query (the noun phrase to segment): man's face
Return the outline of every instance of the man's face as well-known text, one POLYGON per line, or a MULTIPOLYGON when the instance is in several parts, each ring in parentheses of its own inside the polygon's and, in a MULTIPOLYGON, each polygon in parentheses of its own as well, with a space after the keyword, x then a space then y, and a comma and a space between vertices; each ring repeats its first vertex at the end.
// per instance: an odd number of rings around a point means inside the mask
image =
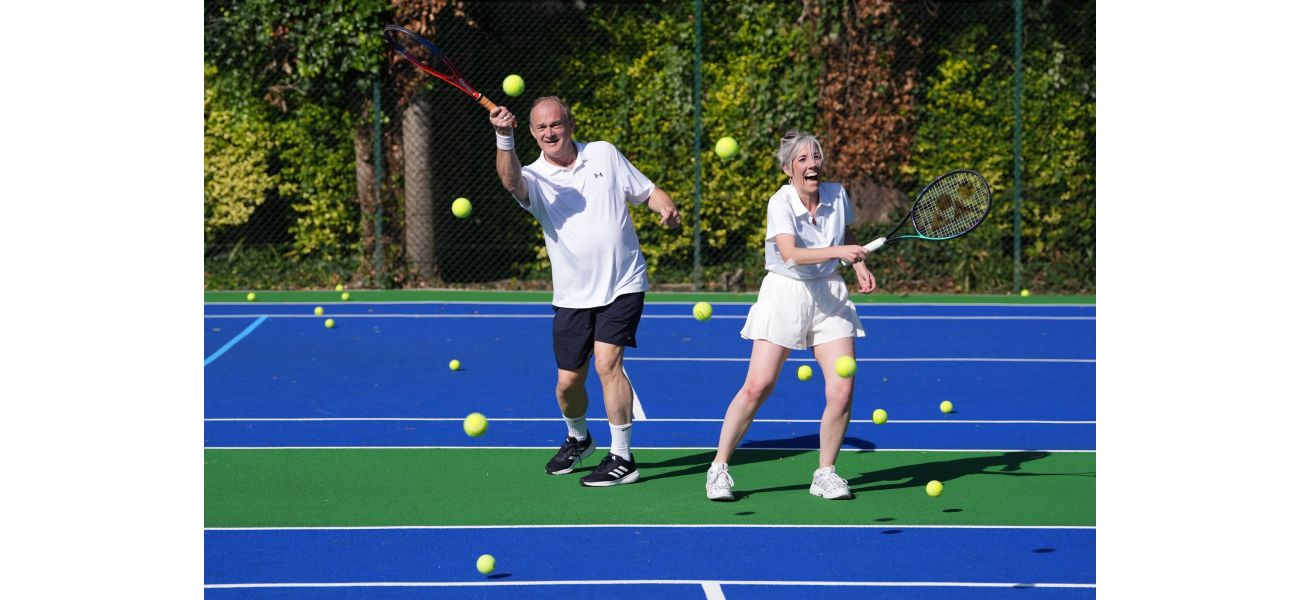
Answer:
POLYGON ((545 101, 532 108, 529 122, 530 132, 536 141, 543 154, 553 158, 561 156, 570 146, 572 131, 571 125, 565 118, 564 112, 560 104, 553 101, 545 101))

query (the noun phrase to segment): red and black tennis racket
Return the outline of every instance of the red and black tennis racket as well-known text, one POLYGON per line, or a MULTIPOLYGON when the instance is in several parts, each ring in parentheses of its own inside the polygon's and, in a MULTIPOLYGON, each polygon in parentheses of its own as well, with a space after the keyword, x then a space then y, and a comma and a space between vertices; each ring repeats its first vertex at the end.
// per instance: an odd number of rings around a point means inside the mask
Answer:
POLYGON ((442 50, 425 38, 405 28, 395 25, 387 25, 384 30, 385 39, 392 48, 421 70, 448 83, 472 97, 491 112, 497 108, 495 104, 469 84, 442 50))

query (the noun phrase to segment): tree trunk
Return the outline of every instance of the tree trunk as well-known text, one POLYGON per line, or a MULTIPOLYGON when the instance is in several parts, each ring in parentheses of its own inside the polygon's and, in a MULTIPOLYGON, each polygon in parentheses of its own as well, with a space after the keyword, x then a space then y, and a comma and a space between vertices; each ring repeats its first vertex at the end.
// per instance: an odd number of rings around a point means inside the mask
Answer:
POLYGON ((403 160, 405 207, 405 236, 406 256, 417 286, 427 286, 437 284, 439 277, 439 270, 435 259, 433 207, 433 189, 431 173, 430 130, 431 101, 428 94, 422 91, 415 93, 403 114, 403 160))
POLYGON ((367 120, 354 128, 354 146, 357 195, 361 225, 361 254, 363 258, 353 279, 363 281, 373 278, 374 252, 375 244, 374 217, 377 199, 375 195, 373 153, 373 125, 367 120))

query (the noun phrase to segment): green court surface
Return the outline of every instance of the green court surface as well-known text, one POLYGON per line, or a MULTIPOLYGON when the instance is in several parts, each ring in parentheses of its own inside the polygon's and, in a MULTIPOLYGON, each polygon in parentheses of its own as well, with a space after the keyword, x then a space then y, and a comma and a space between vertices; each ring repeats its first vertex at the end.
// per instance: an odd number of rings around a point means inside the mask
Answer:
POLYGON ((819 454, 809 450, 739 450, 731 463, 738 501, 714 503, 704 498, 704 473, 713 455, 713 450, 638 449, 635 453, 642 481, 612 488, 584 488, 577 479, 595 466, 599 455, 591 457, 575 474, 547 477, 541 468, 554 451, 545 449, 209 449, 205 450, 205 527, 350 527, 462 525, 639 524, 890 525, 1096 526, 1096 455, 1092 452, 1002 452, 842 451, 836 469, 858 496, 850 501, 827 501, 810 495, 807 488, 819 454), (945 482, 945 492, 938 498, 927 497, 923 487, 931 478, 945 482))

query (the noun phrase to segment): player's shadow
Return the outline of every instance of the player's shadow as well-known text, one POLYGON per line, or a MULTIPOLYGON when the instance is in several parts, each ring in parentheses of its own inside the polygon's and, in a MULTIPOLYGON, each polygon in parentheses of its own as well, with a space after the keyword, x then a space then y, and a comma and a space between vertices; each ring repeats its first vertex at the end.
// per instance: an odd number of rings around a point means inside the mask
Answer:
MULTIPOLYGON (((820 440, 819 435, 811 434, 792 438, 783 438, 771 440, 751 440, 742 443, 734 455, 729 463, 731 467, 789 458, 804 453, 817 451, 820 440)), ((655 463, 639 461, 638 466, 653 469, 666 469, 681 468, 667 472, 641 477, 639 481, 646 481, 681 476, 698 475, 706 473, 715 454, 712 450, 655 463)), ((872 442, 854 437, 846 437, 842 446, 864 450, 871 450, 877 448, 872 442)))
MULTIPOLYGON (((1056 475, 1095 476, 1095 473, 1039 473, 1022 470, 1025 463, 1044 458, 1051 454, 1047 452, 1030 451, 1026 452, 1008 452, 992 456, 983 456, 921 463, 865 472, 846 479, 854 493, 905 488, 923 488, 931 480, 938 480, 947 483, 969 475, 1000 475, 1022 477, 1052 476, 1056 475)), ((774 487, 746 490, 736 490, 737 498, 754 493, 801 490, 808 488, 808 483, 800 481, 796 484, 774 487)), ((841 470, 840 475, 845 476, 845 472, 841 470)))

